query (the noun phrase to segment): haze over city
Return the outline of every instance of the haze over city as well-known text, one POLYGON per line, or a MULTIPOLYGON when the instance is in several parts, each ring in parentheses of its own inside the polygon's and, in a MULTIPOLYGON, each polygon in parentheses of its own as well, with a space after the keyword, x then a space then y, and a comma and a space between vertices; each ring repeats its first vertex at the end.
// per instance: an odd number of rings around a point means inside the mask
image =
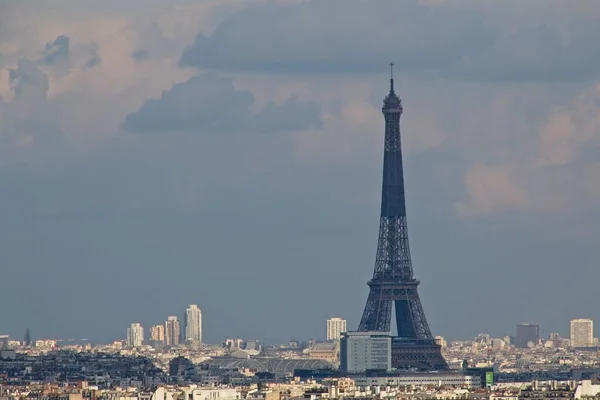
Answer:
POLYGON ((402 130, 409 230, 415 277, 432 333, 449 338, 473 337, 481 332, 512 336, 517 322, 539 323, 542 336, 554 331, 567 335, 571 318, 600 319, 596 303, 600 224, 600 146, 600 4, 593 0, 416 1, 301 0, 255 1, 230 0, 93 2, 66 0, 46 3, 3 2, 0 6, 0 181, 2 192, 0 243, 0 332, 20 338, 27 327, 38 337, 83 337, 105 342, 122 337, 133 320, 150 327, 196 303, 202 309, 204 341, 214 344, 231 335, 283 343, 291 337, 324 338, 324 321, 335 314, 347 319, 349 329, 357 328, 373 271, 379 220, 383 136, 382 99, 388 90, 388 62, 395 62, 396 91, 403 102, 402 130))

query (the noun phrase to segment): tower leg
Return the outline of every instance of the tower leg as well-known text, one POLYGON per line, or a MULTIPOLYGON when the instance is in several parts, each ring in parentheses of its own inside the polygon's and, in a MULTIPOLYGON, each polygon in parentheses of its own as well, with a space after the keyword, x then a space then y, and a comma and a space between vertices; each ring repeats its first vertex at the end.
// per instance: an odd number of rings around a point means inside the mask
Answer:
POLYGON ((371 288, 359 327, 358 331, 376 331, 389 332, 391 328, 392 300, 384 299, 382 291, 374 288, 371 288))

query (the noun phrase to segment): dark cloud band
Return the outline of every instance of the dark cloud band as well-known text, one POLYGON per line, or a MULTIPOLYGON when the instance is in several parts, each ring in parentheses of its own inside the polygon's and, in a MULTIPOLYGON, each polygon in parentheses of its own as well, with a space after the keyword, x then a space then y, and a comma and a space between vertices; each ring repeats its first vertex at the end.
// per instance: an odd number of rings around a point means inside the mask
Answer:
POLYGON ((216 76, 212 74, 203 74, 194 77, 183 83, 174 85, 170 90, 164 92, 159 99, 146 101, 139 110, 126 116, 123 126, 127 131, 138 133, 154 133, 183 131, 200 133, 225 132, 276 133, 304 130, 320 124, 320 106, 315 103, 301 101, 295 97, 288 98, 283 104, 270 103, 258 111, 254 110, 255 99, 250 92, 236 89, 230 79, 216 76))
POLYGON ((371 2, 356 0, 336 0, 326 1, 312 0, 294 5, 278 5, 274 3, 242 11, 226 20, 209 36, 198 34, 194 44, 185 51, 180 61, 182 66, 233 71, 257 71, 273 73, 370 73, 382 70, 382 66, 394 59, 398 69, 407 72, 433 72, 450 79, 514 81, 574 81, 594 79, 600 76, 600 42, 590 39, 600 37, 600 20, 578 20, 575 16, 567 33, 546 26, 501 24, 483 0, 480 7, 462 8, 464 2, 452 1, 433 5, 413 0, 402 1, 380 0, 375 7, 371 2))

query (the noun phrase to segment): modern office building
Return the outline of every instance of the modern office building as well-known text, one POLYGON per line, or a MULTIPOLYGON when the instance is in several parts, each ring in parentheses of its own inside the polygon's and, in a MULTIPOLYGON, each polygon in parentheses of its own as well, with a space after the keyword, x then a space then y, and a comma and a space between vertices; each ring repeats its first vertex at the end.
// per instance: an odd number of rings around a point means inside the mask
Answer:
POLYGON ((185 319, 184 340, 198 343, 202 343, 202 314, 200 310, 197 305, 189 305, 185 313, 185 319))
POLYGON ((140 323, 132 323, 130 327, 127 330, 127 345, 133 347, 139 347, 143 345, 144 339, 144 330, 140 323))
POLYGON ((31 332, 29 328, 27 328, 25 332, 23 344, 25 346, 31 346, 32 344, 31 332))
POLYGON ((346 320, 338 317, 334 317, 327 320, 326 337, 326 341, 335 340, 339 340, 342 333, 347 331, 346 325, 346 320))
POLYGON ((570 321, 570 343, 572 347, 591 347, 594 345, 593 332, 593 321, 590 319, 575 319, 570 321))
POLYGON ((174 346, 179 345, 180 341, 181 329, 180 324, 176 316, 169 316, 165 324, 165 344, 168 346, 174 346))
POLYGON ((517 325, 516 331, 515 344, 516 348, 526 348, 530 346, 530 345, 534 346, 539 343, 539 325, 535 324, 526 323, 522 323, 517 325))
POLYGON ((390 332, 370 331, 362 331, 360 332, 346 332, 342 334, 340 342, 340 370, 346 373, 362 373, 369 370, 390 371, 392 367, 392 340, 390 332))

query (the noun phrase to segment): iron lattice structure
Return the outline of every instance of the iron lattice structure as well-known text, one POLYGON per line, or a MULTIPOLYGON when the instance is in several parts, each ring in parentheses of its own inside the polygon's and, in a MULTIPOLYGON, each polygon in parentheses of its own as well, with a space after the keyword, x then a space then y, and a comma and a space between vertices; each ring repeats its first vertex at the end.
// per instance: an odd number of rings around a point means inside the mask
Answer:
POLYGON ((391 331, 392 308, 395 307, 396 321, 398 336, 392 339, 392 367, 400 369, 415 368, 423 370, 444 370, 448 367, 432 335, 425 316, 417 290, 419 281, 414 278, 408 237, 402 155, 400 127, 400 119, 403 110, 401 101, 394 91, 393 75, 390 81, 390 91, 384 100, 382 111, 385 119, 385 138, 382 195, 379 235, 373 278, 368 282, 370 290, 358 331, 391 331))

